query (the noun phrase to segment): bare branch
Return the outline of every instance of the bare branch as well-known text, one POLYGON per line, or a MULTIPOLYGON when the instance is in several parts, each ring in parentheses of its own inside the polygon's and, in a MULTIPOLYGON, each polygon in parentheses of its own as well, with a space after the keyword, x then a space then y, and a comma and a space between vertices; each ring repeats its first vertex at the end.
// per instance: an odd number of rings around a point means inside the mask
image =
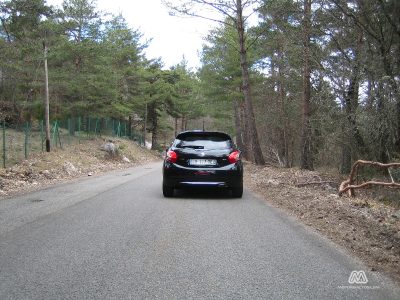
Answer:
POLYGON ((386 182, 368 181, 363 183, 359 185, 353 185, 354 179, 360 165, 364 165, 375 166, 380 168, 387 169, 393 167, 400 167, 400 163, 391 163, 385 164, 377 162, 372 161, 368 161, 358 160, 353 165, 350 174, 349 178, 345 181, 342 182, 339 188, 339 196, 346 192, 349 192, 349 196, 354 196, 354 189, 357 189, 369 186, 386 186, 391 187, 400 188, 400 183, 390 182, 386 182))
POLYGON ((215 19, 208 17, 207 17, 193 13, 185 13, 185 15, 192 17, 194 17, 215 22, 228 26, 232 27, 232 24, 228 22, 216 19, 215 19))
POLYGON ((400 29, 395 23, 392 19, 387 12, 384 1, 383 0, 379 0, 379 3, 385 16, 389 23, 399 36, 400 36, 400 29))
POLYGON ((246 51, 252 47, 256 42, 257 44, 258 39, 263 35, 259 34, 261 35, 258 35, 254 38, 252 42, 251 41, 247 47, 246 46, 246 51))
POLYGON ((352 18, 355 22, 357 26, 358 26, 366 32, 371 36, 378 41, 380 41, 379 37, 370 30, 361 22, 360 21, 358 17, 344 8, 343 6, 339 4, 339 1, 335 0, 331 0, 345 15, 352 18))
POLYGON ((348 185, 340 190, 339 193, 339 195, 341 195, 346 192, 353 189, 358 189, 363 188, 369 186, 384 186, 389 187, 400 188, 400 183, 386 182, 381 182, 371 181, 367 181, 369 182, 365 182, 359 185, 348 185))
MULTIPOLYGON (((229 13, 229 10, 233 10, 229 6, 224 3, 215 3, 203 0, 194 0, 183 3, 179 6, 175 5, 168 1, 163 0, 163 3, 170 9, 182 15, 186 15, 188 16, 195 17, 212 21, 220 23, 225 25, 232 26, 226 22, 220 20, 205 16, 196 12, 193 12, 194 8, 193 4, 192 7, 188 7, 188 4, 191 3, 205 5, 229 19, 235 22, 236 18, 234 17, 236 16, 229 13)), ((235 13, 234 9, 231 13, 235 13)))

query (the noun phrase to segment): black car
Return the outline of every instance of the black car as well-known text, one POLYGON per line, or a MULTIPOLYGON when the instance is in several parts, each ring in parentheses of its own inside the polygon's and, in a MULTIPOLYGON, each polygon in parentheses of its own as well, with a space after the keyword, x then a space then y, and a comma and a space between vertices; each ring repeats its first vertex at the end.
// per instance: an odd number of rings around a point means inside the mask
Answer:
POLYGON ((228 134, 220 132, 194 131, 186 131, 177 135, 171 147, 167 151, 163 166, 163 183, 162 187, 164 197, 173 197, 175 188, 190 187, 209 187, 226 188, 232 190, 232 196, 238 198, 242 197, 243 191, 243 167, 241 159, 241 152, 235 146, 231 138, 228 134))

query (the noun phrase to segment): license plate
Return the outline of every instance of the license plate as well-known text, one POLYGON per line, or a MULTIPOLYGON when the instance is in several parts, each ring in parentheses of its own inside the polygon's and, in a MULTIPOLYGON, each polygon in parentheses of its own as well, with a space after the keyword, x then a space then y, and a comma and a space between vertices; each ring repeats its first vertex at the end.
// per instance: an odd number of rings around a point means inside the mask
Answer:
POLYGON ((198 166, 206 166, 210 165, 212 166, 216 165, 216 160, 214 159, 190 159, 189 161, 189 165, 198 166))

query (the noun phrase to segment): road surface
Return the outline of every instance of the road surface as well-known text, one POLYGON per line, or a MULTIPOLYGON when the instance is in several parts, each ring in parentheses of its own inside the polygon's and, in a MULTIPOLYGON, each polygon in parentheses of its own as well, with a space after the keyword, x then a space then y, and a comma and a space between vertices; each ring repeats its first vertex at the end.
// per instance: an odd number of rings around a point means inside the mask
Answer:
POLYGON ((161 190, 161 163, 157 163, 73 181, 14 198, 0 200, 0 299, 400 299, 398 289, 391 281, 345 254, 341 249, 246 190, 242 199, 232 199, 221 193, 209 192, 179 193, 176 198, 164 199, 161 190), (353 270, 359 282, 367 278, 367 283, 348 283, 353 270))

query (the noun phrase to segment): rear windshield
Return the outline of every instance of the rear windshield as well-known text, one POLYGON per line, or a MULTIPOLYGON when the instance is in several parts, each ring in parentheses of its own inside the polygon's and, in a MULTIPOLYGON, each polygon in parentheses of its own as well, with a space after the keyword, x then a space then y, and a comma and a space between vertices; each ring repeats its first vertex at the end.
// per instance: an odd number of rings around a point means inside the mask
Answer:
POLYGON ((213 136, 195 135, 185 136, 185 137, 181 139, 176 139, 174 143, 174 147, 178 148, 182 148, 205 149, 210 150, 217 149, 224 149, 231 148, 232 144, 230 139, 226 139, 226 137, 220 136, 213 136))

